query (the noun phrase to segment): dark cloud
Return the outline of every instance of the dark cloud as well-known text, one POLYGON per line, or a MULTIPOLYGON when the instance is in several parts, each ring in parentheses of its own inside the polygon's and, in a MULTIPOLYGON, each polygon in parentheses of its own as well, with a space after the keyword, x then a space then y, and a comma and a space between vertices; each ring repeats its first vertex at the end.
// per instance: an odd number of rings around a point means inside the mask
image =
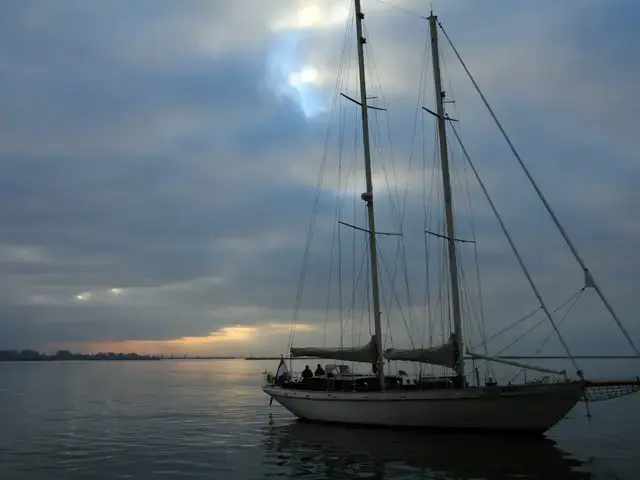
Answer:
MULTIPOLYGON (((285 1, 269 8, 255 4, 255 12, 247 19, 248 2, 194 2, 178 6, 171 2, 105 2, 9 2, 0 7, 0 69, 4 78, 0 98, 6 113, 0 121, 0 266, 0 347, 39 347, 51 342, 104 342, 198 337, 234 324, 288 323, 291 318, 327 127, 327 114, 308 119, 295 97, 276 90, 287 72, 274 74, 274 61, 297 67, 336 65, 343 27, 282 33, 269 30, 289 10, 285 1), (242 19, 251 22, 247 30, 238 25, 242 19)), ((633 316, 631 283, 640 262, 633 246, 640 232, 634 221, 639 173, 633 158, 636 139, 624 131, 622 118, 609 121, 612 105, 624 104, 634 70, 616 57, 568 62, 597 25, 596 6, 588 4, 578 26, 562 8, 554 7, 555 23, 565 25, 566 44, 554 52, 552 39, 543 42, 528 9, 502 14, 511 21, 491 32, 473 11, 450 10, 451 33, 513 136, 531 170, 624 319, 633 316), (614 73, 622 85, 611 101, 587 104, 614 73), (522 81, 549 63, 556 69, 522 81), (512 45, 499 39, 507 32, 515 36, 512 45), (585 79, 588 66, 600 66, 585 79), (567 100, 548 110, 561 97, 567 100)), ((554 308, 581 287, 581 274, 480 104, 463 102, 473 94, 448 54, 447 67, 465 142, 539 285, 554 308)), ((422 133, 412 135, 425 24, 369 6, 368 31, 389 112, 379 115, 380 133, 374 132, 375 141, 386 148, 388 119, 394 149, 399 196, 409 182, 403 231, 413 301, 424 303, 424 247, 422 189, 422 133)), ((492 330, 538 306, 477 187, 471 187, 488 322, 492 330)), ((329 267, 334 260, 331 305, 337 300, 336 249, 332 258, 337 151, 335 122, 299 321, 323 328, 329 267)), ((396 230, 384 178, 376 182, 380 230, 396 230)), ((382 237, 380 243, 386 299, 397 252, 397 239, 382 237)), ((362 201, 345 199, 341 219, 365 227, 362 201)), ((342 285, 351 285, 362 260, 363 237, 358 231, 356 265, 344 263, 342 285)), ((606 310, 583 309, 583 323, 604 332, 614 326, 601 320, 606 310)), ((394 338, 406 342, 405 327, 395 305, 392 317, 394 338)), ((432 118, 425 117, 428 166, 433 161, 432 118)), ((340 226, 343 253, 349 256, 355 232, 340 226)), ((575 332, 571 345, 592 348, 592 336, 575 332)), ((342 176, 348 170, 354 138, 347 134, 342 176)), ((421 104, 432 105, 431 86, 427 83, 421 104)), ((467 270, 473 266, 472 250, 463 250, 467 270)), ((335 312, 328 320, 334 340, 338 318, 335 312)), ((399 270, 395 285, 400 293, 404 287, 404 273, 399 270)), ((467 220, 460 220, 460 236, 470 236, 467 220)), ((417 308, 412 314, 414 326, 426 314, 417 308)), ((391 175, 390 152, 384 149, 386 171, 391 175)), ((334 73, 322 87, 330 96, 334 73)), ((464 202, 457 197, 456 209, 464 215, 464 202)), ((455 164, 460 165, 460 151, 453 149, 455 164)), ((631 28, 616 38, 629 40, 631 28)), ((356 76, 352 74, 349 92, 353 94, 356 76)), ((349 105, 349 119, 359 112, 349 105)), ((630 122, 627 108, 619 115, 630 122)), ((370 92, 378 93, 373 79, 370 92)))

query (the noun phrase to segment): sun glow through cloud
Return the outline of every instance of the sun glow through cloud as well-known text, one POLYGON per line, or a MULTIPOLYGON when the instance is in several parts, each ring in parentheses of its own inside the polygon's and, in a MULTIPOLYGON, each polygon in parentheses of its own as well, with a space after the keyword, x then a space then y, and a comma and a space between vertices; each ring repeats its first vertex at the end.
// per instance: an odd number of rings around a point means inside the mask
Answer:
POLYGON ((301 60, 298 51, 298 34, 289 32, 281 35, 276 39, 272 51, 269 64, 270 68, 268 82, 270 86, 278 95, 292 100, 298 104, 305 117, 310 118, 317 116, 327 109, 329 98, 328 93, 323 90, 323 81, 325 77, 317 66, 311 65, 301 65, 301 60))
POLYGON ((292 13, 276 20, 272 24, 272 30, 276 31, 296 29, 298 30, 327 28, 344 23, 348 16, 349 10, 342 5, 334 5, 328 8, 325 3, 318 2, 300 8, 292 13))
POLYGON ((271 50, 269 84, 278 94, 295 101, 307 118, 312 118, 326 111, 330 100, 329 94, 323 89, 326 78, 319 66, 306 63, 301 56, 299 46, 305 31, 337 27, 344 24, 348 17, 350 11, 342 5, 327 6, 318 2, 303 7, 294 13, 278 19, 272 22, 271 28, 276 34, 273 48, 271 50))
POLYGON ((307 66, 308 67, 303 67, 301 71, 297 72, 293 72, 289 74, 288 79, 289 84, 294 87, 298 89, 305 85, 314 84, 318 84, 320 76, 318 70, 313 67, 307 66))

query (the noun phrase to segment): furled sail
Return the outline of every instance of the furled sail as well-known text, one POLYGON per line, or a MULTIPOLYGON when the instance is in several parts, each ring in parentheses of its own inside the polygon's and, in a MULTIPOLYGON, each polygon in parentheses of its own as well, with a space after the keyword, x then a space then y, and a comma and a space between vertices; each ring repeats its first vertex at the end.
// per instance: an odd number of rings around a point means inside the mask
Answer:
POLYGON ((456 347, 455 336, 451 335, 450 339, 446 344, 435 347, 414 349, 399 349, 391 348, 384 351, 384 358, 389 360, 402 361, 408 361, 424 363, 428 364, 445 366, 451 368, 455 368, 456 364, 456 347))
POLYGON ((299 357, 304 356, 309 357, 328 358, 337 360, 370 363, 377 363, 376 345, 375 336, 373 336, 367 345, 359 347, 307 347, 291 348, 290 352, 292 357, 299 357))

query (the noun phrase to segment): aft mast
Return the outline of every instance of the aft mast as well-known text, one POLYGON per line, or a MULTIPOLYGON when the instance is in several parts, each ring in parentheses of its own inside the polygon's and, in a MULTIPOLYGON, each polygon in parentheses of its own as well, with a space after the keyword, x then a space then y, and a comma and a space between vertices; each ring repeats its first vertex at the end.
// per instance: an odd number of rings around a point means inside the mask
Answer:
POLYGON ((359 78, 364 158, 365 166, 366 192, 360 196, 366 202, 368 221, 368 226, 373 305, 377 356, 377 368, 381 389, 384 390, 384 374, 382 350, 382 339, 381 316, 376 240, 371 161, 366 83, 364 57, 364 45, 366 41, 363 35, 362 21, 364 17, 361 6, 361 0, 354 0, 355 6, 355 13, 359 78))
POLYGON ((446 134, 446 119, 444 109, 445 93, 442 88, 442 84, 439 58, 437 24, 437 17, 431 13, 429 20, 431 47, 433 61, 434 81, 439 143, 444 195, 446 230, 447 228, 446 238, 448 245, 448 252, 451 288, 454 329, 456 346, 457 374, 460 386, 465 386, 464 360, 463 351, 460 298, 454 228, 450 173, 449 167, 446 134))

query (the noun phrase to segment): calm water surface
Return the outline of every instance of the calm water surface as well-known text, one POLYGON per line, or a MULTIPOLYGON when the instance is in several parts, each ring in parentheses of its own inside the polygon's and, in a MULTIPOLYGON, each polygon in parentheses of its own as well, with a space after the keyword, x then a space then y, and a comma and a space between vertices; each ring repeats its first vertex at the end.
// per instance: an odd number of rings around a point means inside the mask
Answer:
POLYGON ((264 367, 274 370, 277 362, 170 360, 155 362, 78 362, 0 363, 0 479, 83 479, 210 478, 231 479, 292 478, 317 479, 362 478, 385 479, 493 479, 516 478, 557 479, 640 479, 640 396, 630 397, 592 405, 594 416, 590 425, 584 417, 584 408, 579 406, 543 440, 500 439, 487 436, 439 435, 318 425, 298 422, 280 406, 268 406, 268 398, 260 389, 264 367))

